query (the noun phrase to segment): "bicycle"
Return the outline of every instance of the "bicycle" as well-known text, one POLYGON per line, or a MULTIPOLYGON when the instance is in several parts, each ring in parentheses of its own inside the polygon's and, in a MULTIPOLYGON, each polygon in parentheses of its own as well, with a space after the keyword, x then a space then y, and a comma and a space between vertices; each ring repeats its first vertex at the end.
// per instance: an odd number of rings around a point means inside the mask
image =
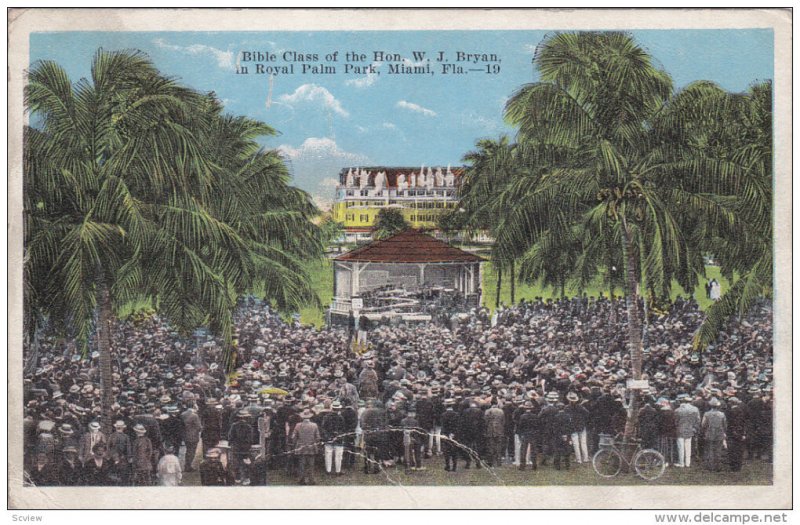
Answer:
POLYGON ((600 448, 593 457, 592 464, 595 471, 599 476, 606 478, 612 478, 617 476, 621 470, 623 463, 633 468, 637 475, 646 481, 654 481, 663 475, 666 465, 663 455, 654 449, 642 449, 640 440, 635 440, 630 443, 635 444, 636 448, 632 454, 627 456, 617 447, 616 438, 606 434, 600 434, 600 448), (632 457, 632 461, 628 461, 627 457, 632 457))

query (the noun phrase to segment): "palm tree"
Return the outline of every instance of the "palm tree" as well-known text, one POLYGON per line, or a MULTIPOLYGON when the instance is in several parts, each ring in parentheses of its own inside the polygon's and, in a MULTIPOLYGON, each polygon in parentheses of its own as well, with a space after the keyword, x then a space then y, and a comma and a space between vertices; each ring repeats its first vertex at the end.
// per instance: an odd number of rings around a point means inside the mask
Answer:
POLYGON ((382 208, 378 211, 374 233, 374 239, 384 239, 389 237, 410 227, 400 211, 395 208, 382 208))
POLYGON ((100 354, 103 420, 106 429, 110 428, 111 380, 112 375, 110 334, 115 308, 135 300, 149 299, 182 332, 206 324, 228 344, 233 340, 232 313, 239 290, 261 278, 285 277, 267 291, 283 306, 291 303, 288 297, 309 292, 296 274, 297 253, 309 246, 308 227, 292 239, 288 224, 293 220, 302 221, 283 210, 257 224, 259 212, 270 213, 269 200, 288 202, 304 213, 314 207, 286 185, 285 168, 277 154, 249 151, 250 134, 240 138, 227 151, 231 158, 210 149, 211 125, 219 119, 208 99, 160 74, 142 52, 106 52, 100 49, 92 62, 91 78, 72 83, 63 69, 51 60, 37 63, 30 72, 25 98, 34 123, 25 133, 25 272, 27 317, 34 320, 44 315, 86 348, 92 338, 100 354), (239 172, 231 169, 235 158, 246 151, 252 154, 239 172), (271 192, 260 193, 266 179, 284 181, 271 192), (237 207, 237 196, 242 203, 236 214, 225 215, 228 206, 237 207))
MULTIPOLYGON (((704 236, 722 236, 734 222, 738 197, 747 180, 741 169, 728 160, 710 156, 679 132, 692 117, 683 110, 686 102, 703 98, 711 88, 705 83, 693 85, 674 95, 670 78, 628 34, 615 32, 555 33, 541 43, 534 58, 542 80, 519 88, 506 105, 506 120, 519 127, 518 143, 529 143, 543 170, 534 183, 519 178, 498 200, 507 211, 499 221, 496 250, 514 252, 544 242, 553 231, 585 232, 582 250, 586 254, 591 232, 605 232, 603 244, 622 259, 632 379, 641 379, 643 362, 641 296, 648 293, 667 297, 674 279, 686 290, 693 289, 704 271, 701 239, 691 233, 701 225, 704 236)), ((639 392, 633 391, 624 435, 629 439, 636 434, 639 392)))
POLYGON ((699 100, 692 100, 689 112, 694 115, 695 124, 687 134, 696 144, 710 155, 727 159, 741 175, 743 182, 734 227, 713 239, 708 250, 721 261, 722 272, 733 285, 721 298, 706 310, 706 317, 694 337, 694 347, 702 351, 716 340, 718 333, 732 316, 742 317, 756 301, 771 294, 773 274, 772 184, 772 84, 768 81, 755 84, 744 94, 731 94, 709 85, 705 96, 699 100))
MULTIPOLYGON (((500 211, 496 197, 501 194, 512 179, 519 164, 514 162, 515 145, 510 143, 508 136, 502 135, 497 139, 481 139, 476 143, 477 149, 469 152, 462 157, 467 165, 459 191, 460 207, 466 218, 459 217, 458 221, 467 232, 487 231, 495 237, 500 211)), ((514 292, 516 273, 514 266, 514 257, 504 257, 493 250, 491 257, 491 262, 497 274, 495 309, 500 306, 504 270, 510 273, 511 302, 514 303, 514 292)))
MULTIPOLYGON (((296 311, 303 305, 319 306, 319 298, 311 287, 305 261, 320 258, 324 251, 322 230, 313 222, 320 213, 307 193, 289 184, 290 177, 285 163, 275 150, 264 150, 256 141, 259 137, 274 135, 275 131, 263 123, 244 117, 236 117, 223 114, 221 105, 212 93, 206 96, 206 110, 203 114, 204 125, 198 126, 202 133, 207 153, 214 162, 218 176, 214 178, 206 205, 213 215, 240 235, 249 253, 245 263, 245 270, 225 276, 225 287, 234 299, 243 294, 256 293, 273 302, 281 311, 296 311)), ((229 370, 235 364, 229 359, 227 363, 229 370)))

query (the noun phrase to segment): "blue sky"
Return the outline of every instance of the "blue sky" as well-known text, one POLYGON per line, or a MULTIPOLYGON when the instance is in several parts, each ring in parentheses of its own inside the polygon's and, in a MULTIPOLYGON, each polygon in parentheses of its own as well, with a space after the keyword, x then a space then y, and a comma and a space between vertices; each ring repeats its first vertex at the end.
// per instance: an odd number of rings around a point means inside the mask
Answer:
MULTIPOLYGON (((462 156, 481 138, 515 132, 502 122, 502 109, 506 99, 521 85, 537 80, 531 62, 533 50, 549 32, 543 31, 398 31, 368 32, 329 31, 323 32, 103 32, 33 33, 30 40, 31 60, 50 59, 60 63, 74 81, 89 74, 90 61, 96 49, 139 49, 147 53, 162 72, 198 90, 216 92, 229 112, 263 120, 281 133, 262 142, 269 148, 280 148, 290 163, 296 184, 309 192, 323 205, 332 198, 336 175, 341 167, 356 165, 460 165, 462 156), (499 74, 433 75, 415 76, 387 75, 388 63, 376 65, 380 75, 345 75, 341 54, 351 50, 371 55, 364 64, 371 64, 373 50, 397 53, 412 61, 412 51, 445 52, 452 58, 457 51, 497 54, 501 58, 499 74), (337 75, 276 75, 270 84, 268 75, 237 75, 234 71, 243 51, 316 53, 322 56, 336 50, 340 52, 337 75)), ((677 89, 697 80, 711 80, 731 91, 744 91, 753 81, 773 78, 773 35, 771 30, 632 30, 634 37, 673 78, 677 89)))

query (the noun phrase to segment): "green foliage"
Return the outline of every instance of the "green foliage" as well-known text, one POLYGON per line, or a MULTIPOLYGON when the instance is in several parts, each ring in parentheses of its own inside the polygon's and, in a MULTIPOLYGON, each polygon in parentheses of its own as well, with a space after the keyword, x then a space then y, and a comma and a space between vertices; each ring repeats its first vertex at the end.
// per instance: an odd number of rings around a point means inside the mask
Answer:
POLYGON ((291 186, 285 164, 276 152, 261 149, 255 139, 275 132, 264 123, 224 114, 214 95, 197 93, 160 74, 144 54, 134 51, 106 52, 100 49, 93 59, 91 78, 72 83, 61 66, 48 60, 32 65, 25 93, 26 106, 36 124, 25 129, 24 176, 26 320, 46 317, 85 344, 92 331, 100 284, 108 284, 113 304, 121 310, 132 304, 151 304, 183 332, 205 324, 228 341, 232 340, 232 313, 237 296, 261 283, 266 295, 284 309, 319 301, 308 283, 302 260, 322 255, 321 233, 311 220, 318 213, 307 194, 291 186))
POLYGON ((322 241, 325 246, 328 246, 340 240, 344 232, 344 228, 342 224, 334 220, 330 214, 325 214, 319 224, 322 241))
MULTIPOLYGON (((728 293, 738 295, 743 301, 765 293, 772 284, 763 270, 771 266, 771 85, 758 83, 747 94, 731 94, 708 82, 697 82, 674 94, 671 79, 628 34, 615 32, 554 33, 542 42, 534 55, 541 81, 521 87, 507 102, 505 120, 518 128, 517 144, 509 144, 506 138, 478 141, 478 149, 464 156, 470 165, 465 176, 462 203, 471 225, 491 230, 496 240, 491 259, 500 268, 519 259, 521 280, 555 288, 584 287, 605 274, 607 289, 622 285, 634 297, 641 291, 657 301, 670 298, 675 282, 686 292, 695 290, 704 274, 703 255, 712 253, 722 261, 722 273, 730 279, 737 273, 753 282, 731 287, 728 293)), ((702 347, 715 335, 714 329, 732 309, 722 301, 708 310, 709 324, 695 342, 702 347)), ((736 300, 740 313, 746 303, 736 300)), ((639 316, 634 304, 630 315, 639 316)))
POLYGON ((384 239, 411 227, 406 221, 399 209, 393 208, 382 208, 378 211, 374 235, 374 239, 384 239))

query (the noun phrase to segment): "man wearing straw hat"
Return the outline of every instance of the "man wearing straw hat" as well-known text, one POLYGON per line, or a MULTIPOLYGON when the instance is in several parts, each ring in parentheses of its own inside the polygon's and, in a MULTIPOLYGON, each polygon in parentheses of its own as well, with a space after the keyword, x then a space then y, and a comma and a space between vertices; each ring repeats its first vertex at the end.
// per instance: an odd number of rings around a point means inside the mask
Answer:
POLYGON ((678 460, 675 466, 678 468, 690 468, 691 464, 692 450, 692 439, 700 428, 700 413, 698 408, 692 404, 690 396, 686 394, 679 394, 678 399, 680 406, 675 410, 675 414, 677 429, 677 440, 678 460))
POLYGON ((244 482, 247 475, 247 470, 244 466, 244 459, 250 454, 250 447, 253 443, 254 439, 252 426, 249 420, 249 413, 245 410, 240 410, 237 414, 237 420, 231 427, 228 433, 228 440, 231 446, 232 458, 232 470, 237 483, 244 482))
POLYGON ((133 470, 134 474, 133 481, 134 485, 141 486, 148 486, 152 485, 152 472, 154 467, 152 462, 153 454, 153 446, 151 440, 146 436, 147 430, 143 424, 136 424, 133 429, 136 436, 133 445, 133 470))
POLYGON ((133 452, 131 440, 126 432, 127 425, 121 420, 117 420, 113 426, 115 431, 110 436, 108 442, 108 452, 111 465, 110 477, 115 480, 121 485, 128 485, 130 477, 130 467, 133 452))
POLYGON ((567 401, 570 403, 566 410, 570 417, 572 426, 571 431, 571 438, 577 464, 588 463, 590 460, 588 453, 587 438, 587 426, 589 418, 588 410, 583 406, 579 404, 579 397, 576 392, 570 391, 567 395, 567 401))
POLYGON ((342 409, 342 404, 337 400, 331 404, 332 412, 326 413, 322 420, 322 431, 325 442, 324 449, 325 467, 328 474, 334 473, 338 476, 342 474, 341 470, 345 438, 342 436, 347 432, 344 419, 341 413, 342 409))
POLYGON ((195 471, 193 465, 202 429, 202 423, 200 417, 197 412, 193 407, 190 406, 180 415, 183 422, 183 440, 186 446, 184 465, 184 472, 191 472, 195 471))
POLYGON ((299 485, 312 485, 316 484, 314 476, 315 459, 317 454, 317 445, 321 440, 320 432, 317 424, 311 421, 313 414, 309 409, 305 409, 301 414, 302 421, 296 425, 292 434, 292 441, 294 444, 294 453, 298 457, 300 473, 299 485))
POLYGON ((210 448, 205 455, 205 460, 201 462, 199 469, 201 482, 202 486, 224 486, 233 484, 228 472, 222 464, 220 458, 222 451, 218 448, 210 448))
POLYGON ((96 421, 92 421, 88 426, 89 432, 85 433, 81 438, 79 452, 79 460, 83 466, 91 459, 95 456, 93 452, 95 446, 101 443, 105 445, 107 442, 107 438, 100 430, 100 423, 96 421))
POLYGON ((712 471, 719 471, 721 467, 722 450, 725 446, 727 426, 727 420, 725 414, 720 411, 721 402, 714 396, 709 403, 710 410, 705 413, 702 420, 703 437, 705 441, 706 463, 706 467, 712 471))

